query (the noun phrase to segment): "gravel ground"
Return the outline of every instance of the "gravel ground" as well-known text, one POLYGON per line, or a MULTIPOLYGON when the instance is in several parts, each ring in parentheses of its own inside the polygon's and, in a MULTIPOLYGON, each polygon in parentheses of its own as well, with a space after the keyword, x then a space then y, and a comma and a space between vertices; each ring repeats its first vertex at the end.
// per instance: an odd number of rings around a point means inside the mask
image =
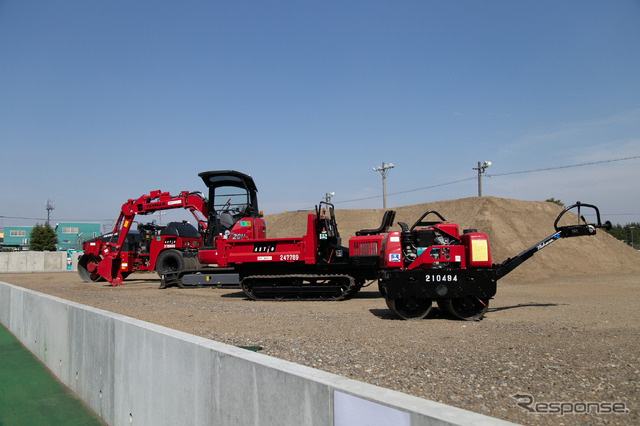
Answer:
MULTIPOLYGON (((436 309, 426 320, 404 321, 395 319, 378 293, 376 284, 363 289, 354 299, 342 302, 249 302, 238 289, 159 289, 157 275, 135 273, 120 287, 111 287, 102 283, 83 283, 75 273, 64 273, 0 274, 0 280, 66 299, 136 318, 233 345, 262 347, 261 353, 380 386, 507 420, 525 424, 640 424, 638 409, 640 390, 640 344, 637 306, 640 302, 640 276, 630 275, 551 279, 522 283, 503 280, 484 320, 477 322, 463 322, 450 319, 436 309), (623 403, 627 412, 622 414, 594 414, 596 406, 590 406, 591 414, 535 414, 519 406, 514 394, 528 394, 538 403, 576 403, 575 410, 583 410, 586 402, 605 403, 603 409, 615 402, 623 403)), ((564 404, 564 411, 574 407, 564 404)), ((552 410, 559 404, 545 407, 552 410)))

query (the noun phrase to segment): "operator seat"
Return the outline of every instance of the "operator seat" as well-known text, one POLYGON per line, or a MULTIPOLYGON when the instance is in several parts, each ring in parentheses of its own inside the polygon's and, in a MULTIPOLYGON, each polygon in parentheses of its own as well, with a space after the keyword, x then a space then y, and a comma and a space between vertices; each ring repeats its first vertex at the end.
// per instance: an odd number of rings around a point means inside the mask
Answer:
POLYGON ((220 223, 223 229, 225 230, 229 230, 232 228, 236 221, 233 216, 229 211, 225 211, 220 214, 220 223))
POLYGON ((384 213, 383 217, 382 222, 379 228, 375 229, 364 229, 356 232, 356 236, 371 235, 377 235, 382 233, 386 233, 393 223, 395 218, 396 212, 392 210, 389 210, 384 213))

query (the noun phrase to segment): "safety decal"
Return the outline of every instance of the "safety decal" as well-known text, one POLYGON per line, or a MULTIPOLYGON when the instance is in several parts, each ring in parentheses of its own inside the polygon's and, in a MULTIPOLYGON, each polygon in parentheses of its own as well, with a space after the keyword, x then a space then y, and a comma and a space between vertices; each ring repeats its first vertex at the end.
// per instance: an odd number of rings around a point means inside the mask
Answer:
POLYGON ((472 261, 477 262, 485 262, 489 260, 489 253, 488 242, 485 240, 471 240, 472 257, 472 261))
POLYGON ((400 262, 401 258, 399 253, 391 253, 389 256, 389 261, 392 262, 400 262))

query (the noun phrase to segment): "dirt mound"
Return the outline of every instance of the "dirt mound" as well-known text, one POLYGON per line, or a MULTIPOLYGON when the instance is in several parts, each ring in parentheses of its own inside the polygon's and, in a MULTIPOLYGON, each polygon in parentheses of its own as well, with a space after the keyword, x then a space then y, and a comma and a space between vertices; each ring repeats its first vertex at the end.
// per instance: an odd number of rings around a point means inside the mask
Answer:
MULTIPOLYGON (((395 208, 396 216, 392 230, 399 230, 398 222, 405 222, 410 226, 427 210, 436 210, 450 222, 458 224, 461 229, 475 229, 488 235, 493 263, 499 263, 530 247, 554 232, 553 223, 563 208, 553 203, 486 197, 460 199, 412 205, 395 208)), ((600 230, 596 236, 564 239, 555 243, 536 254, 507 277, 506 281, 523 280, 528 281, 556 276, 633 273, 640 272, 640 253, 600 230)), ((357 230, 378 227, 385 211, 381 209, 365 209, 343 210, 336 209, 335 215, 344 246, 357 230)), ((307 215, 311 212, 289 212, 265 216, 269 238, 302 236, 306 233, 307 215)))

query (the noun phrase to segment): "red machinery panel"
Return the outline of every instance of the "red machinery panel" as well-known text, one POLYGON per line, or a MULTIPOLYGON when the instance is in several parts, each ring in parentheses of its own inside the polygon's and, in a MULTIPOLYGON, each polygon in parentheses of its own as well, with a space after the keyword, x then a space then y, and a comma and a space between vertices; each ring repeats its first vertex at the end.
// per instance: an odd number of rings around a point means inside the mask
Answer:
MULTIPOLYGON (((307 234, 301 238, 251 239, 241 239, 225 238, 225 236, 217 236, 215 242, 215 248, 211 249, 206 248, 199 250, 198 255, 199 261, 204 264, 215 264, 222 267, 238 264, 249 263, 284 262, 301 262, 313 265, 316 261, 315 253, 317 242, 314 215, 308 214, 307 234)), ((230 235, 238 234, 242 226, 240 221, 233 228, 230 235)), ((258 218, 255 222, 264 224, 264 220, 258 218)))

